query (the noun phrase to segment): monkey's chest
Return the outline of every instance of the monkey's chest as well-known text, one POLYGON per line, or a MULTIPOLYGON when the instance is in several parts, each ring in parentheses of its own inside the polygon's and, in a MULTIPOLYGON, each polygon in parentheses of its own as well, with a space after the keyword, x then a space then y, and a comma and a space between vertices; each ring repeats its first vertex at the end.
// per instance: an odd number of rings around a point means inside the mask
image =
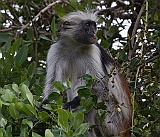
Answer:
POLYGON ((101 63, 100 58, 96 58, 88 56, 83 57, 79 56, 79 57, 66 58, 62 58, 58 63, 59 63, 57 71, 58 71, 57 76, 59 78, 58 80, 63 82, 66 80, 67 76, 73 84, 74 83, 85 74, 91 74, 95 75, 96 78, 102 78, 104 75, 102 68, 102 64, 101 63))
POLYGON ((61 65, 62 71, 61 69, 61 74, 60 74, 63 80, 62 81, 66 80, 66 79, 68 76, 71 81, 75 81, 85 74, 86 72, 90 70, 89 66, 87 65, 87 61, 83 60, 76 59, 72 58, 73 59, 69 59, 65 61, 63 61, 62 60, 61 65))

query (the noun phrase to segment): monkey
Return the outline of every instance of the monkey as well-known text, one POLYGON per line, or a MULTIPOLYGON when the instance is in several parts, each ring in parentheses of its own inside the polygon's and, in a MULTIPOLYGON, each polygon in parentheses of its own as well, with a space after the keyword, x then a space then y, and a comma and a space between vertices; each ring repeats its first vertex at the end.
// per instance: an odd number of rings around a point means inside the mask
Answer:
MULTIPOLYGON (((97 30, 97 25, 98 17, 97 12, 89 11, 78 11, 73 12, 69 13, 62 19, 62 23, 58 39, 54 44, 52 44, 48 52, 47 59, 47 71, 44 90, 43 93, 43 99, 42 104, 48 103, 48 96, 53 92, 58 92, 54 90, 52 82, 55 81, 65 82, 67 76, 72 84, 71 87, 72 88, 67 90, 67 102, 64 107, 66 109, 73 108, 77 108, 80 104, 81 100, 78 95, 77 90, 79 86, 85 86, 85 80, 81 77, 85 74, 93 74, 97 82, 96 83, 91 92, 93 92, 97 97, 99 102, 103 102, 107 105, 105 118, 102 124, 104 126, 99 126, 95 129, 93 128, 86 133, 87 137, 111 136, 130 137, 129 131, 132 115, 132 108, 130 98, 130 91, 126 81, 123 76, 119 71, 116 65, 114 60, 108 52, 97 43, 97 38, 96 34, 97 30)), ((85 114, 85 120, 83 120, 91 125, 89 126, 100 124, 98 119, 96 117, 97 110, 93 108, 91 111, 85 114)))

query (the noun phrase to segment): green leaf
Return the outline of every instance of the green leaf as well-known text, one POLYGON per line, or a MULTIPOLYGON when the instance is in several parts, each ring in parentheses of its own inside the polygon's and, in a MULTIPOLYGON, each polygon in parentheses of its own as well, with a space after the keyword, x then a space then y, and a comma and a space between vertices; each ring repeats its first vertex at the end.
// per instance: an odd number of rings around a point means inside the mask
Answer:
POLYGON ((92 100, 92 97, 91 97, 87 99, 83 97, 81 97, 81 103, 80 101, 81 106, 82 106, 86 109, 86 113, 90 111, 93 107, 94 103, 92 100))
POLYGON ((57 32, 56 34, 57 30, 55 22, 55 16, 54 16, 51 23, 51 28, 54 39, 55 40, 57 40, 57 32))
POLYGON ((42 121, 44 122, 48 120, 49 118, 49 114, 47 112, 43 111, 42 112, 38 112, 38 118, 42 121))
POLYGON ((54 88, 55 88, 59 91, 64 91, 64 85, 59 81, 55 81, 54 83, 53 81, 54 88))
POLYGON ((28 131, 29 129, 27 125, 21 124, 20 131, 21 129, 21 132, 20 137, 30 137, 28 135, 28 131))
POLYGON ((12 84, 12 88, 16 93, 20 93, 19 88, 17 84, 12 84))
POLYGON ((4 89, 4 93, 5 92, 1 97, 3 100, 7 102, 11 102, 12 100, 15 96, 9 89, 4 89))
POLYGON ((42 137, 42 136, 34 132, 32 132, 32 137, 42 137))
POLYGON ((75 132, 74 131, 73 137, 77 137, 76 136, 85 134, 86 132, 89 128, 89 124, 88 123, 85 123, 81 124, 75 132))
POLYGON ((109 37, 114 37, 119 33, 118 26, 114 26, 116 25, 113 26, 112 25, 106 33, 109 37))
POLYGON ((15 102, 15 107, 18 111, 22 111, 23 109, 24 103, 22 102, 15 102))
POLYGON ((50 39, 46 36, 42 34, 39 36, 39 37, 44 40, 51 41, 53 40, 50 39))
POLYGON ((98 118, 98 121, 99 119, 101 123, 103 123, 106 117, 106 111, 102 111, 101 109, 100 113, 98 113, 96 117, 98 118))
POLYGON ((70 129, 66 134, 67 137, 72 137, 73 133, 72 129, 71 131, 70 129))
POLYGON ((0 111, 1 111, 3 103, 3 102, 0 97, 0 111))
POLYGON ((54 136, 50 130, 48 129, 46 129, 45 132, 45 137, 54 137, 54 136))
POLYGON ((87 97, 93 94, 91 92, 88 88, 84 87, 85 88, 78 87, 81 89, 78 89, 78 95, 81 97, 87 97))
POLYGON ((135 66, 139 63, 139 59, 135 58, 133 58, 130 63, 130 67, 134 67, 135 66))
POLYGON ((94 76, 88 74, 84 74, 83 77, 84 80, 89 81, 94 79, 94 76))
POLYGON ((67 131, 68 123, 69 115, 67 110, 62 109, 58 109, 58 124, 66 131, 67 131))
POLYGON ((83 3, 82 2, 80 6, 82 7, 79 9, 84 9, 85 11, 86 7, 89 9, 93 9, 93 3, 92 5, 93 0, 84 0, 83 3))
POLYGON ((50 104, 45 104, 47 105, 43 105, 43 108, 50 111, 53 111, 53 109, 50 104))
POLYGON ((25 84, 22 84, 20 87, 21 92, 24 99, 27 98, 32 106, 33 106, 33 95, 25 84))
POLYGON ((0 127, 5 128, 5 127, 7 124, 7 120, 5 119, 1 116, 3 114, 0 114, 0 127))
POLYGON ((60 94, 56 92, 53 92, 49 95, 48 100, 50 101, 54 101, 52 100, 58 101, 60 99, 61 95, 60 94))
POLYGON ((106 40, 103 40, 102 38, 100 45, 101 45, 106 49, 108 49, 110 45, 110 42, 106 40))
POLYGON ((157 11, 154 15, 154 21, 158 21, 159 19, 159 17, 157 11))
POLYGON ((101 109, 106 110, 107 107, 104 102, 99 102, 97 105, 98 108, 101 109))
POLYGON ((23 119, 22 124, 28 125, 32 130, 33 127, 33 122, 31 121, 26 120, 28 119, 23 119))
POLYGON ((27 114, 31 116, 36 116, 37 118, 37 113, 35 108, 34 108, 29 104, 24 104, 23 109, 23 111, 27 114))
POLYGON ((74 118, 74 122, 73 127, 75 130, 83 123, 84 119, 84 114, 81 112, 77 114, 74 118))
POLYGON ((56 101, 57 105, 61 105, 62 107, 63 101, 63 96, 59 96, 61 97, 56 101))
POLYGON ((78 9, 79 4, 77 0, 69 0, 69 2, 71 5, 72 6, 76 9, 78 9))
POLYGON ((60 17, 63 17, 65 14, 66 13, 65 8, 62 7, 62 4, 57 4, 54 9, 55 9, 60 17))
POLYGON ((3 45, 2 50, 4 51, 8 51, 11 46, 11 40, 9 40, 3 45))
POLYGON ((33 29, 28 29, 27 32, 27 36, 29 40, 32 40, 34 37, 34 33, 33 29))
POLYGON ((3 128, 0 128, 0 137, 4 137, 4 132, 5 132, 3 128))
POLYGON ((13 119, 18 120, 19 116, 19 112, 17 111, 14 103, 11 103, 9 107, 9 112, 13 119))
POLYGON ((11 54, 7 52, 3 52, 3 55, 10 64, 14 64, 14 58, 12 54, 11 56, 11 54))
POLYGON ((22 38, 20 38, 16 40, 15 41, 12 45, 10 49, 10 52, 13 54, 16 52, 21 45, 22 43, 22 38))
POLYGON ((8 127, 7 125, 6 132, 6 136, 8 137, 12 137, 12 126, 10 124, 8 127))
POLYGON ((27 58, 28 46, 24 45, 24 47, 23 45, 17 53, 15 57, 15 61, 20 63, 21 64, 25 63, 24 62, 27 58))
POLYGON ((35 62, 33 62, 29 65, 28 70, 28 75, 31 77, 33 77, 35 69, 35 62))
POLYGON ((0 42, 8 42, 10 38, 10 34, 8 33, 0 33, 0 42))
POLYGON ((125 52, 121 51, 123 52, 118 52, 117 54, 117 58, 124 61, 124 59, 125 61, 127 57, 126 52, 125 52))
POLYGON ((71 88, 71 83, 69 79, 69 77, 66 78, 66 83, 68 88, 71 88))

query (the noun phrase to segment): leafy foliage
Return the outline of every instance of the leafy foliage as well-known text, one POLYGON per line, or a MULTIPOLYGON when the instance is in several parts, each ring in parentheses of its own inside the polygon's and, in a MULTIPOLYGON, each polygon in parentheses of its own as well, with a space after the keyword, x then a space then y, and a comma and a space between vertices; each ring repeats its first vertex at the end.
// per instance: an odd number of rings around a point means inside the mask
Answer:
MULTIPOLYGON (((33 136, 42 136, 42 135, 46 137, 50 136, 57 136, 55 137, 62 136, 85 136, 86 131, 90 128, 89 127, 88 123, 83 123, 84 119, 84 112, 86 111, 85 107, 83 109, 81 108, 77 111, 73 112, 69 112, 66 110, 62 109, 62 102, 60 97, 58 100, 53 103, 45 105, 44 107, 46 111, 39 112, 38 108, 40 104, 38 96, 36 96, 30 92, 30 91, 26 85, 24 84, 19 85, 15 84, 10 84, 5 86, 5 87, 0 89, 1 96, 0 99, 0 113, 1 111, 0 122, 1 128, 0 133, 2 137, 15 136, 26 136, 24 137, 33 136), (47 110, 49 111, 47 114, 47 110)), ((85 103, 84 101, 82 106, 90 104, 91 104, 91 100, 86 102, 85 103)))
POLYGON ((84 113, 88 112, 93 106, 102 110, 101 115, 97 116, 102 122, 104 118, 103 108, 106 106, 102 103, 97 103, 97 98, 88 89, 89 86, 94 86, 95 82, 93 76, 86 75, 83 77, 86 81, 86 87, 79 87, 79 94, 82 98, 81 105, 77 111, 71 112, 62 109, 62 105, 66 101, 65 92, 66 88, 70 88, 71 83, 67 79, 65 84, 58 82, 53 83, 56 89, 60 91, 60 94, 56 93, 51 94, 49 99, 55 101, 43 107, 51 112, 39 112, 37 108, 40 105, 45 76, 46 63, 45 63, 47 52, 51 44, 57 40, 58 32, 60 25, 60 20, 66 13, 74 11, 78 9, 83 10, 86 8, 98 9, 100 17, 98 23, 98 28, 97 35, 100 43, 104 48, 109 49, 117 64, 121 64, 121 72, 125 73, 132 93, 132 100, 134 108, 134 112, 131 132, 136 136, 145 137, 154 136, 159 136, 160 132, 160 68, 160 13, 159 0, 143 0, 139 1, 135 0, 118 1, 109 0, 105 1, 87 0, 83 1, 71 0, 66 1, 56 0, 57 1, 47 0, 43 1, 37 0, 32 1, 14 0, 9 1, 1 0, 0 3, 0 83, 0 137, 21 136, 31 136, 36 137, 43 136, 48 137, 69 136, 85 136, 85 132, 89 129, 88 123, 83 123, 84 113), (124 30, 129 31, 124 35, 124 30))

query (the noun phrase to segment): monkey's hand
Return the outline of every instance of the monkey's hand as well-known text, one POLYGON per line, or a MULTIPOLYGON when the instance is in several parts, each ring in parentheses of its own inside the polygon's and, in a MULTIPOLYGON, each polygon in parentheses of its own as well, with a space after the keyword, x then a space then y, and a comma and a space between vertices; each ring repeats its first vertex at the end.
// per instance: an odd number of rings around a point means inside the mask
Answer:
POLYGON ((72 101, 67 103, 64 105, 64 109, 69 110, 74 110, 80 105, 80 101, 81 101, 80 97, 76 96, 78 97, 75 97, 72 101))

